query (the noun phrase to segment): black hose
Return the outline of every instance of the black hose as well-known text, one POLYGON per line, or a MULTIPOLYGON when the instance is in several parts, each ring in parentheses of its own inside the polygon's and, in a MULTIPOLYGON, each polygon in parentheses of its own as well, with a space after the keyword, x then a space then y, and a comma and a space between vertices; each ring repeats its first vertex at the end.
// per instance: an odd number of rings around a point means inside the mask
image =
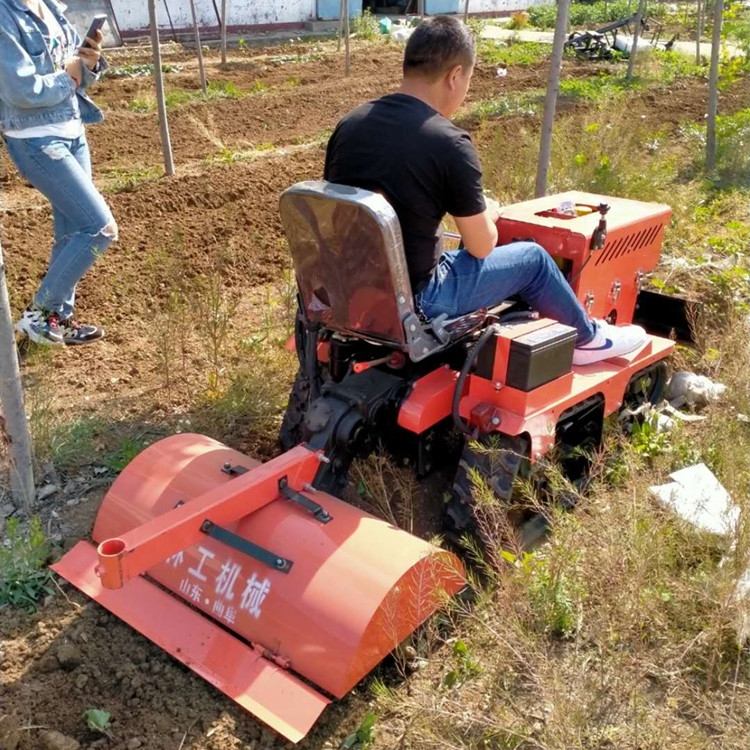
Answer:
POLYGON ((452 408, 452 415, 454 424, 459 431, 474 438, 474 430, 464 422, 459 413, 459 405, 466 379, 470 371, 474 365, 479 354, 486 343, 498 330, 498 326, 494 324, 488 327, 469 351, 465 362, 460 372, 453 395, 452 408))

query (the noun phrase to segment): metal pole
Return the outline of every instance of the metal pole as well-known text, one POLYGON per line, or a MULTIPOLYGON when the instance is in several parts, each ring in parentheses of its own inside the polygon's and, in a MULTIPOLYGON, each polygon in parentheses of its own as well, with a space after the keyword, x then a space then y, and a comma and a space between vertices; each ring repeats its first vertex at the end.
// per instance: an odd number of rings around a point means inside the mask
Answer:
POLYGON ((222 7, 221 32, 221 57, 222 65, 226 65, 227 61, 227 0, 222 0, 221 9, 222 7))
POLYGON ((23 507, 29 514, 34 496, 34 484, 31 441, 25 412, 22 386, 8 293, 2 249, 0 244, 0 349, 4 354, 0 359, 0 404, 2 411, 0 418, 0 439, 8 443, 10 463, 10 479, 12 498, 16 507, 23 507))
POLYGON ((194 27, 195 42, 196 46, 201 84, 204 95, 207 94, 207 81, 201 44, 200 32, 198 22, 195 0, 190 0, 190 4, 194 27))
POLYGON ((701 61, 701 39, 703 32, 703 9, 705 6, 705 2, 703 3, 699 0, 697 0, 697 16, 696 45, 696 65, 700 65, 701 61))
POLYGON ((554 34, 552 55, 550 64, 541 135, 540 150, 535 189, 535 197, 543 197, 546 193, 550 159, 553 128, 562 62, 564 44, 567 30, 570 0, 559 0, 557 14, 556 25, 554 34))
POLYGON ((344 22, 345 44, 345 76, 348 77, 350 73, 350 39, 349 16, 349 0, 343 0, 344 4, 344 22))
POLYGON ((640 0, 635 16, 635 26, 632 45, 629 56, 626 78, 627 81, 631 81, 633 76, 635 60, 637 52, 638 43, 640 35, 642 20, 645 13, 646 0, 640 0))
POLYGON ((170 12, 168 6, 167 0, 164 0, 164 5, 170 27, 172 34, 173 41, 177 43, 177 37, 175 29, 172 21, 170 12))
POLYGON ((469 0, 465 0, 464 11, 464 21, 465 25, 468 21, 469 15, 469 0))
POLYGON ((425 0, 418 0, 417 6, 418 8, 418 13, 421 19, 424 19, 425 13, 425 0))
POLYGON ((149 14, 150 18, 152 51, 154 64, 154 74, 161 135, 161 140, 165 166, 165 173, 169 176, 174 175, 174 166, 169 131, 165 98, 162 64, 156 14, 156 0, 148 0, 149 14))
POLYGON ((706 143, 706 171, 709 176, 713 175, 716 165, 716 119, 718 107, 718 87, 719 57, 721 41, 721 34, 724 0, 714 0, 713 28, 712 39, 709 84, 709 93, 706 143))

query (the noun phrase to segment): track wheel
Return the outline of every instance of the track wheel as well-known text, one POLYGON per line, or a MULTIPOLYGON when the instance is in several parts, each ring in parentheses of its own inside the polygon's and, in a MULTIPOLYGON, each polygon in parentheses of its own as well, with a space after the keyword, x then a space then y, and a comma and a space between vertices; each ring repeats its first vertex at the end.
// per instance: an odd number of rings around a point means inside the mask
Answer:
POLYGON ((472 475, 478 474, 492 490, 496 497, 509 505, 512 499, 514 483, 524 462, 528 461, 530 446, 528 438, 524 436, 510 436, 499 434, 481 436, 477 441, 466 442, 459 462, 451 493, 451 497, 447 504, 445 523, 447 533, 455 535, 475 531, 477 525, 473 509, 475 502, 475 488, 471 479, 472 475))
POLYGON ((309 403, 310 382, 300 366, 294 381, 287 406, 279 433, 279 442, 282 449, 286 451, 301 443, 303 438, 302 428, 309 403))

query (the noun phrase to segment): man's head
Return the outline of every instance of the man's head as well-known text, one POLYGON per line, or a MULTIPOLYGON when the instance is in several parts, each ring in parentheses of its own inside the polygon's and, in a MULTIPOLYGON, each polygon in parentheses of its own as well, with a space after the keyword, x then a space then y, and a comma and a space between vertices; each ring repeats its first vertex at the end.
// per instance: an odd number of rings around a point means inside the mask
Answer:
POLYGON ((420 23, 409 39, 406 47, 403 64, 403 73, 405 82, 412 82, 418 85, 429 86, 440 98, 439 112, 448 117, 454 114, 465 98, 473 70, 475 58, 475 49, 474 38, 466 26, 455 18, 447 16, 435 16, 420 23))

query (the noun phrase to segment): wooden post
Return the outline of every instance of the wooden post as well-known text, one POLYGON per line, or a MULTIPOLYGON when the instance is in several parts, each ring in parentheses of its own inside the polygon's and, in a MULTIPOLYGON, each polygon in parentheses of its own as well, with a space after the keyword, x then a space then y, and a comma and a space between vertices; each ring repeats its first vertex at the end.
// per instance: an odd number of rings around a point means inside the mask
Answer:
POLYGON ((195 40, 200 75, 201 87, 204 94, 207 94, 207 81, 201 43, 200 33, 195 2, 195 0, 190 0, 191 11, 193 20, 195 40))
POLYGON ((24 509, 29 514, 34 496, 34 484, 31 442, 25 411, 20 371, 8 293, 2 249, 0 244, 0 351, 4 352, 0 360, 0 442, 7 442, 10 461, 10 483, 13 502, 16 507, 24 509))
POLYGON ((174 175, 174 166, 168 124, 160 47, 156 13, 156 0, 148 0, 151 31, 151 38, 158 112, 160 125, 162 148, 166 175, 170 176, 174 175))
POLYGON ((339 25, 337 45, 337 52, 340 52, 341 48, 341 44, 344 31, 344 22, 345 4, 345 0, 340 0, 339 21, 339 25))
POLYGON ((468 21, 469 15, 469 0, 465 0, 464 11, 464 21, 465 25, 468 21))
POLYGON ((635 16, 635 26, 631 50, 629 56, 626 78, 627 81, 631 81, 633 76, 635 60, 637 52, 638 43, 640 35, 642 20, 645 14, 646 0, 640 0, 635 16))
POLYGON ((562 62, 564 44, 567 30, 570 0, 558 0, 556 24, 553 41, 553 48, 548 77, 541 136, 540 149, 536 180, 535 197, 543 197, 546 193, 550 159, 553 128, 562 62))
POLYGON ((718 83, 719 61, 724 0, 714 0, 713 26, 709 82, 709 93, 706 142, 706 170, 709 177, 715 172, 716 162, 716 119, 718 107, 718 83))
POLYGON ((350 74, 350 39, 349 16, 349 0, 343 0, 344 10, 344 27, 345 49, 345 75, 347 78, 350 74))
POLYGON ((696 23, 697 27, 696 32, 696 65, 700 65, 701 61, 701 39, 703 32, 703 9, 706 5, 705 1, 697 0, 697 16, 696 23))
POLYGON ((227 65, 227 0, 222 0, 221 9, 221 59, 222 65, 227 65))

